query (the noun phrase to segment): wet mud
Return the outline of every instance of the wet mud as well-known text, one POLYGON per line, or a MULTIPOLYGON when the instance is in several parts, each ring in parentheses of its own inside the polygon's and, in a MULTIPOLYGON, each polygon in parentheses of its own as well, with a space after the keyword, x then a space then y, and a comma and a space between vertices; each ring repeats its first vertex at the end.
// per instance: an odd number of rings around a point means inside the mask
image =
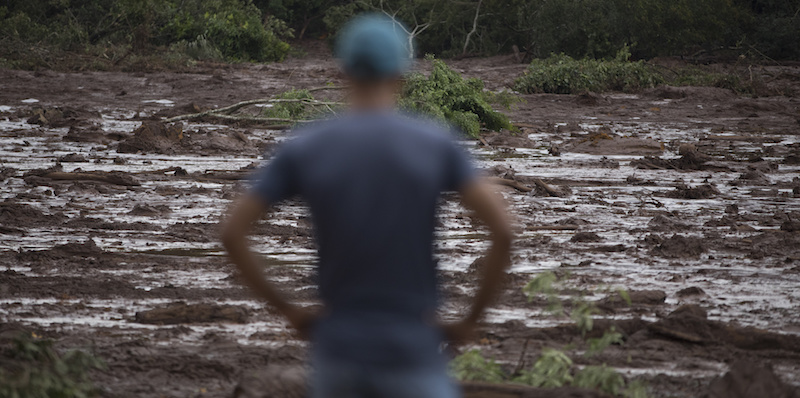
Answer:
MULTIPOLYGON (((745 98, 723 89, 662 87, 637 94, 527 95, 507 112, 520 131, 488 133, 483 140, 462 142, 509 203, 518 236, 506 290, 483 322, 477 342, 461 349, 477 348, 509 370, 532 364, 544 347, 566 349, 578 366, 608 364, 628 378, 645 379, 654 397, 793 397, 800 383, 800 129, 800 100, 788 97, 745 98), (526 298, 521 289, 537 272, 552 271, 563 281, 565 309, 570 310, 569 297, 581 297, 597 306, 593 330, 583 337, 570 318, 549 313, 547 297, 526 298), (625 341, 588 358, 585 337, 598 337, 613 327, 625 341), (616 291, 626 289, 630 303, 616 291)), ((239 283, 218 242, 218 224, 227 205, 248 188, 252 172, 289 133, 251 125, 219 124, 212 120, 165 124, 157 119, 224 106, 243 100, 268 97, 291 88, 307 88, 342 83, 330 57, 317 53, 271 65, 200 65, 194 73, 34 72, 0 70, 0 322, 0 339, 24 332, 56 339, 59 348, 85 347, 106 360, 108 369, 92 375, 107 397, 257 396, 259 374, 279 373, 290 379, 298 376, 290 370, 305 363, 308 348, 273 311, 252 297, 239 283)), ((282 204, 255 228, 254 246, 264 257, 266 274, 302 305, 317 305, 314 273, 315 249, 308 211, 299 201, 282 204)), ((442 197, 436 249, 442 283, 442 318, 453 320, 466 312, 474 292, 487 232, 449 194, 442 197)), ((525 68, 510 57, 450 61, 464 75, 483 78, 490 90, 500 90, 525 68)), ((479 385, 465 385, 469 397, 600 396, 592 392, 576 390, 543 391, 510 385, 502 391, 479 385)))

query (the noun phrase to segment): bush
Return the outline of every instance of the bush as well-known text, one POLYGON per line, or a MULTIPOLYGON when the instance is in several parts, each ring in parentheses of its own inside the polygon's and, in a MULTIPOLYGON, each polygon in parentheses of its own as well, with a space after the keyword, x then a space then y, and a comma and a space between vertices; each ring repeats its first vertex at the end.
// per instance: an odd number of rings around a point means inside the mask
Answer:
MULTIPOLYGON (((154 46, 168 47, 175 53, 184 54, 196 59, 269 62, 283 60, 290 48, 284 40, 293 34, 284 22, 268 17, 262 21, 261 11, 249 0, 85 0, 57 1, 31 0, 0 8, 0 57, 15 61, 27 57, 36 57, 38 53, 50 53, 77 52, 91 55, 98 54, 108 55, 108 50, 120 46, 128 46, 136 54, 152 52, 154 46)), ((51 66, 46 59, 33 65, 51 66)))
POLYGON ((400 103, 403 108, 438 118, 449 122, 471 137, 478 137, 480 130, 482 126, 490 130, 514 129, 507 116, 493 109, 489 102, 495 97, 484 90, 483 82, 477 78, 463 79, 460 74, 448 67, 443 61, 434 59, 432 72, 428 78, 418 72, 409 76, 404 87, 400 103))
POLYGON ((595 92, 614 91, 633 92, 641 89, 654 87, 664 81, 661 75, 650 68, 642 61, 629 62, 630 53, 627 48, 623 48, 613 60, 575 59, 564 54, 554 55, 542 60, 534 60, 529 66, 525 74, 515 81, 515 90, 525 93, 545 93, 568 94, 580 93, 590 91, 595 92))
POLYGON ((90 381, 88 375, 88 370, 103 368, 104 364, 100 360, 85 352, 78 350, 70 350, 61 355, 52 348, 53 341, 22 336, 13 340, 12 344, 2 351, 3 360, 0 364, 0 396, 6 397, 29 398, 49 397, 70 398, 78 398, 94 396, 97 392, 90 381))

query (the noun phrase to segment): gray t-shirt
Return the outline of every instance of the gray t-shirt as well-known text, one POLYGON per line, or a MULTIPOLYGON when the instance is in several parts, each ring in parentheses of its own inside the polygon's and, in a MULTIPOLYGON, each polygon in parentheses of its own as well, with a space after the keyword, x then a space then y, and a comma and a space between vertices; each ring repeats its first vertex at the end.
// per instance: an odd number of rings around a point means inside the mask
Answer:
POLYGON ((271 205, 296 195, 310 206, 319 252, 318 283, 326 314, 314 328, 312 338, 315 354, 367 364, 398 365, 426 362, 438 357, 437 348, 442 338, 434 323, 437 304, 437 286, 433 246, 437 200, 442 192, 459 190, 477 175, 468 155, 454 143, 450 133, 438 125, 392 112, 353 113, 297 130, 297 137, 281 146, 272 160, 261 170, 253 192, 271 205))

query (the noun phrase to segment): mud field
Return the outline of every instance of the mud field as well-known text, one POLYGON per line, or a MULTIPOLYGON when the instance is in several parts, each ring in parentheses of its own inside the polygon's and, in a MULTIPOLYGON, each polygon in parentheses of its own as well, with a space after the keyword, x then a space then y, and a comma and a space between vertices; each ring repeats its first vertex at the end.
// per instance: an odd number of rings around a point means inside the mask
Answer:
MULTIPOLYGON (((509 369, 534 362, 543 347, 566 348, 578 365, 609 364, 630 378, 646 379, 654 397, 704 396, 711 382, 740 360, 770 369, 786 384, 800 385, 800 100, 784 97, 744 98, 722 89, 664 87, 633 95, 527 95, 507 113, 523 133, 489 133, 480 141, 463 141, 488 175, 512 181, 523 190, 498 185, 515 215, 518 235, 507 289, 482 326, 477 348, 509 369), (550 314, 544 296, 529 302, 521 290, 534 274, 550 270, 564 280, 561 298, 580 296, 597 303, 594 336, 614 325, 626 341, 590 359, 582 355, 587 347, 571 319, 550 314), (631 306, 618 298, 618 287, 630 292, 631 306)), ((305 360, 305 343, 297 340, 278 317, 239 286, 217 240, 216 226, 226 206, 248 186, 247 176, 288 132, 204 121, 165 126, 157 119, 274 95, 285 90, 340 83, 334 63, 327 56, 307 57, 270 65, 204 65, 192 73, 40 72, 0 70, 0 329, 3 339, 21 330, 56 339, 58 347, 85 347, 106 361, 109 368, 93 375, 107 397, 229 397, 241 379, 270 365, 296 365, 305 360)), ((314 245, 308 215, 301 203, 292 202, 279 206, 253 239, 267 264, 266 273, 305 305, 316 302, 313 284, 314 245)), ((486 235, 450 195, 443 197, 438 248, 444 295, 443 318, 455 319, 468 305, 486 235)), ((481 77, 493 91, 502 88, 525 69, 507 57, 448 62, 465 75, 481 77)), ((775 72, 797 77, 799 67, 775 72)), ((338 99, 340 91, 321 94, 338 99)))

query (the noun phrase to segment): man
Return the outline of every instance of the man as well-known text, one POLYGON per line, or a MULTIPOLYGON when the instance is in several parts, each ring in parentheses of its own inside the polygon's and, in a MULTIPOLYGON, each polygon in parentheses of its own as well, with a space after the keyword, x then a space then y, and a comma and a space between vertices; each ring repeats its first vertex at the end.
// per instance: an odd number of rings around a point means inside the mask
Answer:
POLYGON ((500 287, 508 262, 512 237, 502 201, 478 178, 467 156, 442 127, 396 113, 396 99, 410 61, 407 38, 393 20, 375 16, 359 17, 341 32, 336 52, 350 84, 350 110, 345 115, 298 130, 296 138, 283 145, 260 174, 253 190, 233 206, 223 229, 223 242, 245 283, 283 315, 293 327, 312 342, 312 372, 311 393, 313 397, 351 397, 448 398, 460 395, 446 375, 446 362, 439 350, 442 341, 459 342, 469 338, 482 313, 500 287), (303 198, 310 208, 319 250, 318 284, 324 310, 316 314, 285 301, 284 295, 264 279, 256 256, 248 249, 247 236, 253 223, 262 217, 270 206, 292 196, 303 198), (435 264, 432 251, 437 200, 443 191, 458 191, 463 204, 477 215, 490 230, 492 243, 472 309, 462 321, 452 324, 440 324, 436 319, 437 291, 435 264))

